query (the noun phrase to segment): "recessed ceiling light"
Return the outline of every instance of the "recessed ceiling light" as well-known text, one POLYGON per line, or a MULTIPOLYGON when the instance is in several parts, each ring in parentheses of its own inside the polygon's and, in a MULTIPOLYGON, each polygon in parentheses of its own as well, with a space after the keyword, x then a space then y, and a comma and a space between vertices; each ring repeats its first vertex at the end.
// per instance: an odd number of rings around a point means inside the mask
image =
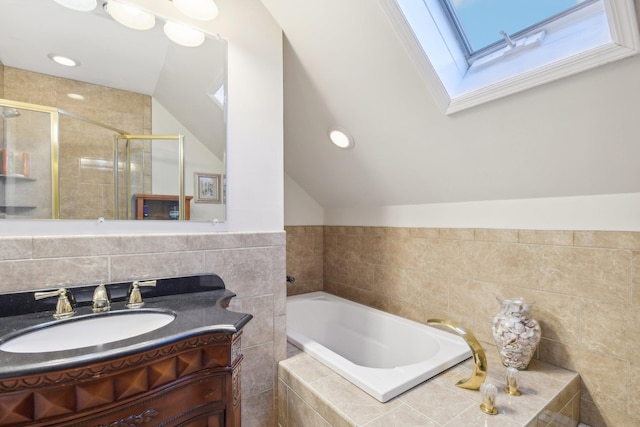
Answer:
POLYGON ((69 67, 75 67, 79 65, 79 62, 67 57, 61 55, 55 54, 49 54, 48 57, 55 62, 61 65, 69 67))
POLYGON ((85 100, 85 98, 83 95, 75 93, 68 93, 67 96, 68 97, 75 100, 85 100))
POLYGON ((115 20, 126 27, 138 30, 149 30, 155 26, 156 19, 154 15, 140 10, 134 7, 111 0, 104 6, 105 11, 115 20))
POLYGON ((354 141, 351 135, 346 129, 339 127, 334 126, 328 129, 328 135, 331 141, 338 147, 344 149, 350 149, 354 147, 354 141))
POLYGON ((210 20, 215 18, 218 14, 218 9, 213 0, 173 0, 173 3, 177 9, 185 15, 193 19, 202 20, 210 20))
POLYGON ((53 0, 57 3, 63 6, 73 10, 85 12, 91 11, 96 8, 97 4, 97 0, 53 0))
POLYGON ((164 30, 166 36, 174 42, 183 46, 192 47, 196 47, 202 44, 205 40, 205 35, 201 32, 184 25, 175 23, 170 21, 165 23, 164 30))

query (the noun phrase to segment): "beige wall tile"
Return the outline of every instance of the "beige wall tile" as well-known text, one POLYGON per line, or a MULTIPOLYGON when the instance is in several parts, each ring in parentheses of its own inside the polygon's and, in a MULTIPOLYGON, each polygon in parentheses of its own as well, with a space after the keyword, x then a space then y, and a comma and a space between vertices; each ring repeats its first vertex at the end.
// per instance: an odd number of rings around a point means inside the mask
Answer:
POLYGON ((635 250, 640 250, 640 232, 628 232, 606 231, 575 231, 574 242, 575 246, 598 247, 605 248, 630 249, 635 250))
POLYGON ((475 242, 470 241, 444 240, 428 240, 426 243, 426 270, 443 276, 472 279, 476 278, 478 274, 478 267, 474 255, 475 242))
POLYGON ((76 258, 41 259, 37 260, 13 260, 0 262, 1 292, 14 291, 23 291, 33 289, 104 283, 109 281, 109 263, 107 257, 80 257, 76 258))
POLYGON ((2 237, 0 240, 0 260, 25 259, 32 258, 33 248, 33 239, 30 237, 2 237))
POLYGON ((518 233, 518 239, 519 243, 528 244, 548 245, 565 246, 569 246, 573 245, 574 235, 573 231, 531 230, 520 230, 518 233))
POLYGON ((111 281, 123 281, 135 279, 140 279, 170 277, 198 274, 203 274, 208 272, 204 267, 204 254, 200 253, 178 252, 172 253, 143 254, 133 255, 111 256, 110 262, 111 276, 111 281))
POLYGON ((593 351, 607 353, 623 359, 634 360, 640 352, 640 328, 636 328, 640 321, 640 307, 616 304, 610 304, 592 300, 584 300, 582 311, 582 345, 593 351))
POLYGON ((629 371, 628 362, 605 354, 595 352, 579 347, 569 346, 543 339, 540 345, 540 360, 555 364, 580 373, 582 384, 582 399, 594 401, 599 405, 613 409, 620 412, 626 412, 629 395, 629 371))
POLYGON ((637 420, 640 425, 640 363, 636 363, 634 358, 634 362, 630 364, 630 380, 629 403, 628 412, 629 416, 637 420))
POLYGON ((543 336, 548 339, 562 342, 566 344, 579 344, 581 321, 581 299, 572 296, 545 292, 538 292, 535 296, 535 304, 532 311, 532 317, 539 320, 543 336))
POLYGON ((275 327, 274 322, 273 299, 272 295, 242 298, 239 301, 241 302, 240 311, 253 314, 253 318, 244 329, 243 336, 243 346, 250 347, 274 341, 274 335, 275 327))
POLYGON ((275 424, 274 394, 272 389, 255 395, 245 396, 243 391, 241 415, 242 425, 244 427, 273 427, 275 424))
POLYGON ((270 341, 260 345, 249 347, 245 347, 243 342, 243 353, 245 357, 242 366, 241 388, 248 396, 259 394, 267 390, 272 390, 274 386, 275 371, 276 367, 273 358, 273 342, 270 341))
POLYGON ((442 239, 467 240, 474 240, 475 236, 475 229, 453 228, 441 228, 440 231, 439 238, 442 239))
POLYGON ((288 395, 288 406, 289 410, 288 414, 289 424, 292 426, 327 427, 331 427, 329 423, 319 414, 298 396, 296 393, 292 391, 288 395))
POLYGON ((518 242, 518 230, 507 230, 485 229, 476 229, 474 237, 476 241, 487 241, 509 243, 513 243, 518 242))
POLYGON ((485 281, 531 288, 535 288, 537 283, 539 266, 539 254, 535 247, 528 245, 499 243, 483 242, 478 242, 475 246, 474 258, 478 269, 477 279, 485 281))
POLYGON ((632 294, 631 303, 634 305, 640 305, 640 251, 634 251, 632 254, 632 294))
POLYGON ((630 303, 630 284, 631 252, 626 250, 621 250, 561 247, 552 246, 539 248, 541 258, 539 288, 547 291, 603 300, 613 302, 630 303))

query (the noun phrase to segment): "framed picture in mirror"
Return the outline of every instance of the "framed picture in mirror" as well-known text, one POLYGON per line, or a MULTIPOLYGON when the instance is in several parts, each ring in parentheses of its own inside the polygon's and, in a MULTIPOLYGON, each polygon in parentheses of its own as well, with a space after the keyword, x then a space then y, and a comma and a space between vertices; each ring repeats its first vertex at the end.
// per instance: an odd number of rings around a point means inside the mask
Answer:
POLYGON ((194 172, 195 191, 195 195, 194 199, 195 203, 221 203, 221 174, 215 174, 194 172))

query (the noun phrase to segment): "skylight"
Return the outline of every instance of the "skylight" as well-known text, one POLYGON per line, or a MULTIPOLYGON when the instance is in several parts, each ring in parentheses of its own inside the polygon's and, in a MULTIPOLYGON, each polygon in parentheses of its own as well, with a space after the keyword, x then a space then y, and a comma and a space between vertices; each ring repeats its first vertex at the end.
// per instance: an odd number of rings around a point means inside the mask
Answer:
POLYGON ((524 1, 502 0, 441 0, 450 19, 452 25, 456 30, 460 43, 470 57, 487 50, 496 45, 509 43, 505 36, 515 39, 524 33, 539 27, 555 19, 559 19, 568 14, 598 0, 530 0, 524 1))
POLYGON ((379 0, 415 62, 443 112, 449 114, 604 64, 636 54, 640 45, 633 0, 379 0))

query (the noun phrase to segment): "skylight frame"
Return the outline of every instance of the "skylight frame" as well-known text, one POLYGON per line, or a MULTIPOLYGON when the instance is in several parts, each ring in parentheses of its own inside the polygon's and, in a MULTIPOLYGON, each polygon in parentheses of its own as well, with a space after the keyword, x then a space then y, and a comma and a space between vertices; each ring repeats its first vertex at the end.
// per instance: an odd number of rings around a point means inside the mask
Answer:
POLYGON ((478 70, 469 65, 439 0, 379 0, 423 78, 432 93, 437 104, 444 114, 450 114, 469 108, 614 61, 637 54, 640 49, 640 39, 633 0, 599 0, 583 8, 579 13, 571 14, 559 23, 552 23, 556 45, 543 44, 540 48, 530 50, 531 55, 538 63, 529 65, 528 69, 514 73, 514 69, 522 68, 523 60, 529 61, 529 57, 519 54, 478 70), (589 30, 586 34, 578 33, 574 35, 576 40, 586 39, 592 46, 575 48, 559 24, 563 23, 570 25, 581 25, 589 30), (550 55, 558 45, 567 50, 566 57, 550 55), (411 24, 418 30, 413 31, 411 24))
MULTIPOLYGON (((454 4, 452 4, 452 0, 439 0, 452 28, 455 30, 455 34, 460 46, 463 50, 469 64, 482 57, 492 53, 507 46, 506 39, 501 39, 477 49, 473 48, 463 24, 459 17, 454 4)), ((550 23, 556 21, 589 5, 600 0, 584 0, 567 9, 543 20, 528 26, 507 35, 514 41, 541 30, 550 23)))

